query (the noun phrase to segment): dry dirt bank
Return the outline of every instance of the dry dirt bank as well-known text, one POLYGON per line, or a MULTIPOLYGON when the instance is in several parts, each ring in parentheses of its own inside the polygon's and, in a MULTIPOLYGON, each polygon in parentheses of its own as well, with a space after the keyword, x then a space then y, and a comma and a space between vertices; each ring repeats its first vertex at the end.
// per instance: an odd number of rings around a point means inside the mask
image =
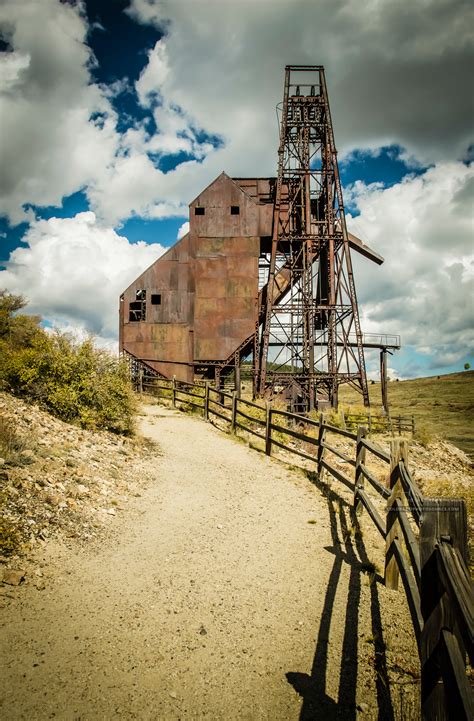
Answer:
POLYGON ((148 406, 141 423, 144 435, 160 444, 161 454, 152 451, 145 468, 130 463, 123 482, 131 485, 115 507, 116 515, 107 515, 108 533, 81 545, 77 539, 40 543, 26 574, 26 582, 17 587, 3 585, 1 697, 0 714, 5 719, 234 719, 398 719, 401 688, 407 697, 405 715, 418 670, 411 626, 403 594, 388 591, 375 581, 370 560, 380 564, 379 551, 368 532, 361 538, 349 531, 345 502, 335 487, 324 494, 301 473, 232 440, 201 421, 158 406, 148 406), (139 496, 137 492, 145 469, 149 474, 139 496))

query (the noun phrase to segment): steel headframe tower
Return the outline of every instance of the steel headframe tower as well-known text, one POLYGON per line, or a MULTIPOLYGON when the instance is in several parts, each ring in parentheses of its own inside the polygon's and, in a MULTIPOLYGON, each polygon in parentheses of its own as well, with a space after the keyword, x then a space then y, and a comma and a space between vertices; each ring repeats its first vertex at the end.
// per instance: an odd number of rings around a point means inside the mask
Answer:
POLYGON ((369 403, 363 345, 339 172, 323 66, 286 66, 283 103, 277 107, 280 113, 280 142, 271 252, 267 255, 268 280, 260 311, 261 326, 256 335, 255 352, 255 395, 268 397, 286 390, 294 410, 309 411, 324 399, 337 408, 339 384, 348 382, 361 392, 365 406, 369 403))

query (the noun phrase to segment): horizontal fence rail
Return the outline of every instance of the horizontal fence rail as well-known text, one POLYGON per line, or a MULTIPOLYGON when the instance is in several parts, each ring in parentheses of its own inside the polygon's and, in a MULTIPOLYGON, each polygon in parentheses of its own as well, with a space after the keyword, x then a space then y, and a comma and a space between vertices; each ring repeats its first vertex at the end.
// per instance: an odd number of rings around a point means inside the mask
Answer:
MULTIPOLYGON (((328 422, 322 413, 317 420, 267 405, 263 406, 206 383, 192 383, 159 378, 153 379, 141 377, 138 388, 172 404, 176 408, 191 408, 209 421, 214 417, 223 422, 230 433, 245 432, 263 440, 266 455, 273 455, 274 446, 314 464, 317 478, 324 483, 326 473, 341 483, 353 493, 353 510, 356 515, 365 511, 385 543, 385 561, 384 582, 388 588, 396 590, 401 579, 411 617, 419 651, 421 670, 421 710, 423 719, 470 721, 474 719, 473 692, 466 674, 466 656, 474 667, 474 592, 469 570, 466 503, 463 499, 425 498, 412 476, 408 464, 408 442, 401 438, 391 438, 390 452, 368 437, 375 424, 375 416, 360 416, 365 425, 351 425, 356 415, 346 415, 342 429, 328 422), (386 476, 382 481, 370 467, 372 457, 387 468, 386 476)), ((415 430, 414 420, 403 427, 400 416, 397 427, 394 418, 382 420, 391 423, 392 433, 401 429, 415 430)))
POLYGON ((377 415, 370 413, 357 413, 349 411, 341 414, 343 424, 349 429, 357 428, 360 424, 367 427, 370 433, 374 431, 382 432, 397 433, 400 435, 404 432, 408 432, 414 435, 416 431, 416 424, 414 416, 390 415, 377 415))

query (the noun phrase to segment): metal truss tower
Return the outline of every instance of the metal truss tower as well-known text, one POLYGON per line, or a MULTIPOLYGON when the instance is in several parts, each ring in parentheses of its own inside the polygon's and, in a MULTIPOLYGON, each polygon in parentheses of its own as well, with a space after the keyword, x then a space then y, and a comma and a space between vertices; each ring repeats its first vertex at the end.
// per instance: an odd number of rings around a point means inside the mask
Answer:
POLYGON ((268 280, 262 296, 254 348, 255 370, 254 391, 257 396, 271 396, 286 391, 294 411, 310 411, 323 400, 337 408, 339 384, 348 383, 360 390, 365 405, 369 404, 363 344, 346 222, 324 70, 323 66, 286 66, 283 102, 280 106, 280 140, 271 250, 261 259, 266 267, 268 280))

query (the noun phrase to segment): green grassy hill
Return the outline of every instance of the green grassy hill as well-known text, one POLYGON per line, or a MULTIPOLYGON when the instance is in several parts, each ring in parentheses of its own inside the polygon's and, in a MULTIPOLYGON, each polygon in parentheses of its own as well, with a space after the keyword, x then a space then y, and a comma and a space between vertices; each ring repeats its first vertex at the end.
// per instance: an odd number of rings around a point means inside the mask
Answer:
MULTIPOLYGON (((474 459, 474 371, 467 371, 458 373, 410 380, 389 382, 388 387, 390 408, 392 415, 413 415, 420 433, 436 435, 457 445, 474 459)), ((361 406, 361 395, 344 385, 340 388, 340 402, 343 407, 352 406, 361 406)), ((369 383, 370 400, 373 412, 377 413, 381 406, 381 394, 380 383, 369 383)))

